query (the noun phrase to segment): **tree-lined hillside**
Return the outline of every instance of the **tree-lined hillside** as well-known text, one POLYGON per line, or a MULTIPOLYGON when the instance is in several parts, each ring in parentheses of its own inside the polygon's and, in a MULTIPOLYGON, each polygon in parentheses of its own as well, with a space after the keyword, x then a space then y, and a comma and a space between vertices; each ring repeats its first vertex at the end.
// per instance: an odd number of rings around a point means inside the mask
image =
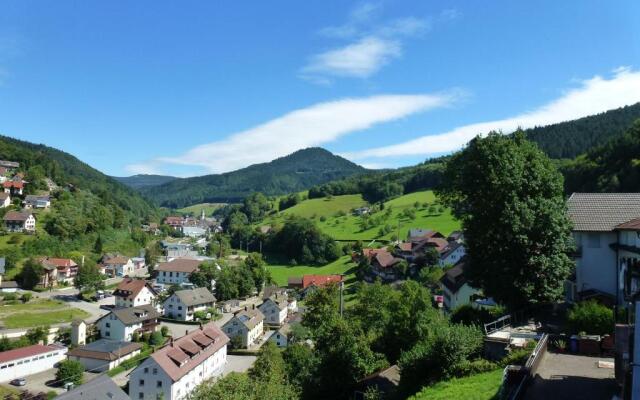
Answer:
POLYGON ((142 193, 159 205, 174 208, 179 208, 199 203, 210 202, 237 202, 253 192, 261 192, 267 195, 278 195, 305 190, 315 185, 353 175, 365 172, 364 168, 345 159, 320 148, 307 148, 267 163, 257 164, 233 172, 189 178, 177 179, 159 186, 141 188, 142 193))
POLYGON ((144 187, 155 186, 161 185, 174 180, 178 178, 171 176, 158 175, 140 174, 136 175, 125 177, 112 177, 117 181, 135 189, 139 189, 144 187))

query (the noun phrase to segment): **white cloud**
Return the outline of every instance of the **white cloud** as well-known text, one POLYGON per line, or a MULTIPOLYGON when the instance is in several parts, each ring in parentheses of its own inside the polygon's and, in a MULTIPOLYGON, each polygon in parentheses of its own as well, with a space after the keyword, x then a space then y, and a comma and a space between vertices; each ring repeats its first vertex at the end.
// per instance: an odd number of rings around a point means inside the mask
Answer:
MULTIPOLYGON (((407 38, 419 36, 430 29, 433 23, 434 18, 424 18, 408 17, 378 22, 376 18, 381 6, 374 3, 364 3, 351 12, 347 21, 344 25, 325 27, 318 32, 324 37, 350 40, 349 42, 311 56, 308 61, 307 65, 300 70, 300 77, 319 84, 328 84, 332 82, 331 78, 342 77, 368 78, 377 72, 391 61, 401 57, 403 45, 407 38)), ((434 20, 439 21, 444 19, 441 17, 434 20)), ((447 14, 451 13, 450 9, 447 14)))
POLYGON ((401 44, 397 41, 384 39, 373 37, 365 37, 356 42, 340 48, 332 50, 313 56, 309 65, 302 70, 303 75, 312 77, 326 75, 366 78, 375 73, 392 59, 400 57, 401 53, 401 44))
POLYGON ((449 106, 461 97, 461 92, 452 91, 447 93, 428 95, 384 95, 353 99, 345 99, 322 103, 294 111, 260 125, 232 135, 222 140, 198 146, 177 157, 164 157, 128 166, 126 170, 136 173, 157 173, 161 164, 169 164, 199 166, 212 173, 219 173, 233 170, 257 163, 266 162, 304 148, 318 146, 335 140, 345 135, 370 128, 375 125, 399 119, 420 112, 435 108, 449 106))
POLYGON ((609 79, 598 76, 580 82, 578 87, 567 91, 557 99, 533 110, 505 119, 478 123, 457 127, 450 131, 427 135, 404 143, 341 154, 345 157, 354 160, 390 157, 418 155, 426 156, 458 150, 474 137, 479 134, 485 134, 491 131, 514 132, 518 127, 525 128, 552 124, 584 117, 612 109, 640 102, 640 71, 635 71, 627 67, 615 69, 613 76, 609 79))
POLYGON ((125 170, 129 173, 134 174, 140 174, 157 175, 161 174, 158 168, 157 162, 151 161, 147 163, 140 163, 132 164, 125 166, 125 170))

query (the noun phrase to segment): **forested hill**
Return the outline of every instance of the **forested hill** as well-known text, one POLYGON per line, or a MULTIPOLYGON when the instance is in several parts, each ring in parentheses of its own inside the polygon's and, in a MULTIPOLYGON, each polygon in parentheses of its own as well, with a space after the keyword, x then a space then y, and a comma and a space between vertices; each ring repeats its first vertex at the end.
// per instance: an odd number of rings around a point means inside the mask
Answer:
POLYGON ((540 127, 525 130, 527 137, 538 144, 541 149, 551 158, 573 158, 607 142, 611 139, 622 135, 632 124, 635 120, 640 119, 640 103, 608 111, 599 114, 561 123, 540 127))
POLYGON ((232 172, 189 178, 177 179, 159 186, 145 187, 139 190, 158 205, 174 208, 178 208, 204 202, 232 202, 241 200, 249 194, 258 191, 268 195, 277 195, 300 191, 322 183, 365 172, 366 169, 341 157, 337 156, 322 148, 310 148, 297 151, 289 155, 267 163, 257 164, 232 172))
POLYGON ((107 176, 67 153, 41 144, 36 144, 0 135, 0 159, 20 162, 20 169, 26 172, 26 180, 33 183, 27 186, 28 190, 34 189, 35 182, 48 177, 60 186, 71 185, 77 189, 89 191, 100 198, 103 206, 113 206, 122 210, 131 219, 136 218, 140 219, 155 215, 157 209, 134 190, 107 176))
POLYGON ((132 188, 137 189, 150 186, 156 186, 161 185, 174 180, 178 178, 170 176, 159 175, 141 174, 125 177, 111 177, 114 179, 132 188))

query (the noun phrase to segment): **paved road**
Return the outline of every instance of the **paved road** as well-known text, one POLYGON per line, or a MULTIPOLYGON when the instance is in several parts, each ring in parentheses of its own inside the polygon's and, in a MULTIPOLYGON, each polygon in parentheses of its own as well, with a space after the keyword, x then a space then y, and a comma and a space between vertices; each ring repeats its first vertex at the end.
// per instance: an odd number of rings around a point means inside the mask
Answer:
MULTIPOLYGON (((171 335, 176 339, 183 336, 187 333, 199 328, 199 325, 183 324, 161 321, 161 326, 167 326, 169 329, 171 335)), ((215 324, 220 327, 225 324, 228 320, 232 318, 233 314, 229 313, 223 313, 222 318, 216 321, 215 320, 215 324)))
POLYGON ((616 386, 613 369, 597 368, 597 361, 606 361, 613 362, 613 358, 604 358, 552 353, 547 351, 539 367, 535 378, 525 393, 524 400, 545 399, 567 400, 574 399, 588 400, 611 399, 616 392, 616 386))
POLYGON ((227 363, 223 375, 225 376, 232 372, 245 372, 252 367, 256 359, 256 356, 246 355, 227 355, 227 363))

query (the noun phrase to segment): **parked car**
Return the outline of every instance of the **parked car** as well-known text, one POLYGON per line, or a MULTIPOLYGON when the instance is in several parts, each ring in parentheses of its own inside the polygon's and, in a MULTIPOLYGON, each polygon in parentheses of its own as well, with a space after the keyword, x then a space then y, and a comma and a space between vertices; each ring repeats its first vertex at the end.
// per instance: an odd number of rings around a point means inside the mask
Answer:
POLYGON ((15 386, 25 386, 26 384, 26 379, 24 378, 18 378, 13 380, 9 383, 15 386))

